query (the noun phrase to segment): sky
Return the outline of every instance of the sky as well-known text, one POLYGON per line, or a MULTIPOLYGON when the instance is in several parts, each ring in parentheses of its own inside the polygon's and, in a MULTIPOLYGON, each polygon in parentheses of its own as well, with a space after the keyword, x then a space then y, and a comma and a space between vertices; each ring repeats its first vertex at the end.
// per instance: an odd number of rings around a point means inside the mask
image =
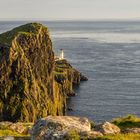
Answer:
POLYGON ((62 20, 69 19, 80 20, 109 19, 140 19, 140 0, 0 0, 0 19, 29 19, 33 19, 54 20, 62 20))

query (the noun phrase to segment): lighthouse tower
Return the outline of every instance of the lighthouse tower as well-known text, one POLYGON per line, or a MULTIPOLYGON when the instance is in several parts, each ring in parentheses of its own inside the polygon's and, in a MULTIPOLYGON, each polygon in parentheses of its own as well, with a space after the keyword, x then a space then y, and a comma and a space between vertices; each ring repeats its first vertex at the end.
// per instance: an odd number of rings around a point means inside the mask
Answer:
POLYGON ((60 60, 63 60, 64 58, 64 53, 63 49, 61 49, 60 58, 60 60))

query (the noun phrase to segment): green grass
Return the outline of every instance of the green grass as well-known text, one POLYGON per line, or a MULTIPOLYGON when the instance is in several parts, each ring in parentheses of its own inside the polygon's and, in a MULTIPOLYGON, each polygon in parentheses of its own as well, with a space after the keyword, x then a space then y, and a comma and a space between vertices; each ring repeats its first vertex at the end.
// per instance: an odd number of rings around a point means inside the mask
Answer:
POLYGON ((20 134, 14 131, 10 130, 6 129, 8 130, 0 130, 0 137, 8 136, 21 137, 29 136, 30 135, 26 135, 20 134))
POLYGON ((137 128, 135 127, 140 128, 140 118, 136 117, 138 116, 133 115, 130 115, 120 118, 115 119, 111 122, 113 123, 122 129, 129 128, 137 128))
POLYGON ((115 135, 108 135, 96 138, 94 138, 92 139, 93 138, 87 140, 140 140, 140 134, 117 134, 115 135))
POLYGON ((69 131, 67 135, 64 139, 65 140, 80 140, 80 136, 76 130, 73 130, 69 131))
MULTIPOLYGON (((14 130, 12 130, 8 124, 3 124, 5 125, 0 125, 0 137, 8 136, 21 137, 29 137, 29 134, 23 133, 25 134, 21 134, 17 132, 14 130)), ((23 126, 27 128, 31 128, 33 125, 33 123, 22 123, 23 126)))
POLYGON ((68 70, 72 71, 72 68, 66 60, 58 60, 60 61, 56 61, 55 64, 55 70, 54 71, 55 79, 57 82, 62 84, 64 81, 65 79, 66 81, 67 77, 68 70))
POLYGON ((46 27, 39 23, 31 23, 17 27, 10 31, 8 31, 4 33, 0 34, 0 43, 2 44, 11 45, 12 40, 19 34, 21 34, 26 35, 26 36, 31 34, 34 35, 32 34, 37 34, 39 30, 41 27, 47 30, 47 27, 46 27))

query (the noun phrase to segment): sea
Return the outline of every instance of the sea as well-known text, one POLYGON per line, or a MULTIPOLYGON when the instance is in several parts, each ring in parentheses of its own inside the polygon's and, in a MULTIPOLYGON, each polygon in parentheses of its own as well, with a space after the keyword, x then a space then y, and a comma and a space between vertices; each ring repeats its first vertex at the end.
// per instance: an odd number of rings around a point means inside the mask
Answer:
MULTIPOLYGON (((63 49, 65 57, 72 65, 86 76, 88 77, 88 81, 81 83, 76 89, 75 87, 76 96, 68 99, 68 107, 73 110, 65 112, 67 115, 88 117, 88 118, 97 122, 109 121, 115 118, 127 115, 128 114, 134 114, 140 117, 140 21, 116 21, 110 20, 112 21, 36 21, 48 26, 52 40, 55 53, 59 55, 61 49, 63 49)), ((10 30, 15 27, 32 21, 0 21, 0 33, 10 30)))

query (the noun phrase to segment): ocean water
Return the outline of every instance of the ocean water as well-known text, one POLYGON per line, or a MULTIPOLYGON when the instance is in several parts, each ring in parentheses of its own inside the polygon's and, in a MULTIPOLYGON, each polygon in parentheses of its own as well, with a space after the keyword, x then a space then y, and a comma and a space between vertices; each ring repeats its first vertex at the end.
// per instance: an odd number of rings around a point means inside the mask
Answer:
MULTIPOLYGON (((43 23, 49 27, 51 37, 52 37, 54 49, 57 55, 60 53, 60 49, 64 49, 65 57, 71 64, 88 77, 89 80, 86 82, 82 82, 80 86, 75 89, 77 94, 75 97, 71 97, 68 101, 68 106, 74 110, 66 112, 68 115, 83 116, 87 117, 97 122, 99 122, 122 116, 129 114, 135 114, 140 116, 140 21, 48 21, 44 21, 40 23, 43 23)), ((4 22, 0 21, 0 32, 6 31, 24 23, 27 23, 27 21, 8 21, 4 22)))

